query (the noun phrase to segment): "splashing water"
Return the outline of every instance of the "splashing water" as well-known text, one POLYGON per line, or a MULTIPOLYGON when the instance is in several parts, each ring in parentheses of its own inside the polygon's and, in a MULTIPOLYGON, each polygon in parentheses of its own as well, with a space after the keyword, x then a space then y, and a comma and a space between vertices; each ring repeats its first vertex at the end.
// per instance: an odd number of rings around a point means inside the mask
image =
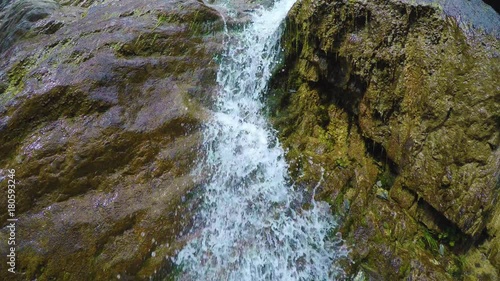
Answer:
POLYGON ((209 171, 209 177, 203 191, 203 205, 199 214, 201 226, 177 256, 175 262, 183 268, 182 280, 236 280, 240 281, 273 280, 331 280, 343 273, 335 261, 347 255, 347 251, 339 238, 331 234, 336 225, 327 203, 311 200, 309 209, 301 209, 304 202, 302 193, 289 184, 284 152, 262 113, 263 106, 259 97, 265 91, 274 67, 279 60, 281 23, 296 0, 280 0, 267 10, 261 9, 255 12, 251 23, 242 32, 231 36, 226 45, 227 49, 218 73, 219 93, 213 118, 204 129, 204 145, 207 155, 202 167, 209 171))

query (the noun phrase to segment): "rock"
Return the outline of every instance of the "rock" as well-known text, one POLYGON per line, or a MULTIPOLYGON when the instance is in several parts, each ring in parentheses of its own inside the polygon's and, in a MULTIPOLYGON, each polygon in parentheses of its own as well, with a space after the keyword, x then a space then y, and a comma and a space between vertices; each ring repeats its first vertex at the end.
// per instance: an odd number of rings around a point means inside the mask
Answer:
POLYGON ((398 203, 398 205, 405 209, 410 209, 414 204, 416 200, 416 194, 412 192, 403 186, 398 182, 391 187, 390 193, 390 197, 398 203))
MULTIPOLYGON (((494 266, 500 264, 500 208, 497 206, 496 210, 487 226, 487 233, 491 239, 490 244, 485 245, 487 249, 487 253, 489 254, 489 259, 494 266)), ((498 176, 498 173, 495 175, 498 176)), ((498 272, 498 266, 497 269, 498 272)))
MULTIPOLYGON (((270 114, 288 154, 292 176, 300 183, 311 186, 319 180, 316 166, 325 167, 325 178, 319 199, 327 200, 342 214, 344 197, 348 196, 350 211, 344 214, 343 236, 353 244, 353 275, 361 266, 366 274, 377 280, 398 280, 414 278, 453 280, 458 276, 473 275, 457 257, 460 252, 471 254, 485 243, 493 242, 492 230, 486 226, 497 206, 500 155, 498 122, 500 113, 498 76, 500 72, 498 36, 500 16, 480 1, 410 1, 402 0, 380 1, 299 1, 290 13, 283 43, 286 51, 282 71, 275 76, 269 96, 270 114), (444 255, 439 254, 439 244, 445 245, 444 255), (299 89, 292 94, 289 89, 299 89)), ((485 255, 491 265, 498 264, 492 255, 485 255)))
POLYGON ((7 0, 0 2, 0 52, 4 51, 13 44, 17 40, 24 35, 33 27, 34 23, 50 15, 54 10, 58 8, 58 2, 51 0, 34 1, 32 0, 17 1, 13 0, 7 0))
MULTIPOLYGON (((19 280, 112 280, 119 276, 121 280, 145 280, 150 278, 163 278, 173 271, 170 258, 183 243, 177 237, 190 223, 189 206, 184 199, 195 196, 195 188, 202 180, 189 174, 197 162, 201 137, 199 129, 215 91, 216 62, 214 58, 221 50, 223 23, 218 12, 199 1, 190 0, 150 1, 19 1, 10 1, 2 11, 1 36, 0 91, 0 164, 2 177, 8 169, 16 169, 16 216, 19 220, 17 236, 17 276, 19 280)), ((1 212, 0 240, 7 241, 6 212, 1 212)), ((13 280, 3 261, 0 266, 0 279, 13 280)), ((0 197, 6 198, 7 188, 1 188, 0 197)), ((1 247, 1 255, 6 257, 6 247, 1 247)), ((0 184, 5 187, 7 179, 1 178, 0 184)))
POLYGON ((384 189, 380 188, 376 188, 376 196, 381 199, 388 200, 388 191, 384 189))

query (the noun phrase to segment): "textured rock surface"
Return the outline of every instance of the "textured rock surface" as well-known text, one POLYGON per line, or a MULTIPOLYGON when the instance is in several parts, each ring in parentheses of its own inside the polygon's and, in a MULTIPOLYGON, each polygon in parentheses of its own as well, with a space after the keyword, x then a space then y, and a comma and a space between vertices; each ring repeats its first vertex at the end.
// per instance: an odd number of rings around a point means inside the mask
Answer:
MULTIPOLYGON (((498 280, 500 259, 500 210, 498 206, 500 91, 499 74, 498 16, 478 1, 389 0, 303 1, 291 12, 285 36, 286 56, 282 74, 276 77, 269 99, 271 116, 288 151, 292 174, 300 185, 315 186, 322 177, 320 198, 328 201, 345 222, 341 231, 353 248, 351 274, 361 270, 373 280, 498 280)), ((173 238, 190 222, 181 217, 191 190, 200 180, 189 175, 200 142, 199 125, 204 119, 204 107, 210 104, 216 69, 214 57, 220 50, 222 23, 216 11, 195 0, 146 1, 49 1, 0 1, 0 122, 0 168, 17 170, 18 260, 18 280, 139 280, 164 277, 172 271, 168 258, 181 243, 173 238)), ((239 9, 230 25, 240 25, 253 5, 238 0, 239 9)), ((0 241, 7 241, 6 216, 2 211, 0 241)), ((12 280, 4 263, 0 263, 0 279, 12 280)), ((1 188, 0 197, 6 198, 6 189, 1 188)), ((6 185, 6 178, 0 178, 0 185, 6 185)))
POLYGON ((500 66, 498 38, 500 17, 490 8, 482 4, 457 6, 449 1, 361 1, 319 1, 299 2, 290 15, 285 37, 286 56, 281 74, 276 77, 269 98, 271 116, 287 149, 292 173, 299 183, 312 187, 323 177, 321 198, 328 200, 344 219, 343 234, 352 245, 353 271, 361 269, 375 280, 456 280, 497 280, 499 273, 498 250, 498 202, 500 159, 499 143, 500 113, 500 66))
MULTIPOLYGON (((163 275, 159 270, 169 271, 169 258, 177 246, 174 236, 190 221, 182 218, 185 197, 198 181, 189 175, 195 161, 200 140, 199 125, 204 118, 204 105, 208 104, 215 85, 216 63, 213 58, 220 52, 222 22, 217 12, 198 1, 184 0, 158 1, 20 1, 2 1, 1 27, 0 98, 0 168, 16 169, 17 189, 18 245, 17 276, 19 280, 111 280, 119 277, 123 280, 140 280, 163 275)), ((1 212, 2 227, 0 240, 7 241, 6 212, 1 212)), ((3 261, 0 265, 0 280, 14 280, 7 270, 3 261)), ((1 188, 0 197, 6 198, 6 188, 1 188)), ((0 178, 0 185, 6 186, 6 178, 0 178)), ((1 255, 6 256, 6 248, 2 246, 1 255)), ((0 208, 6 209, 4 199, 0 208)))

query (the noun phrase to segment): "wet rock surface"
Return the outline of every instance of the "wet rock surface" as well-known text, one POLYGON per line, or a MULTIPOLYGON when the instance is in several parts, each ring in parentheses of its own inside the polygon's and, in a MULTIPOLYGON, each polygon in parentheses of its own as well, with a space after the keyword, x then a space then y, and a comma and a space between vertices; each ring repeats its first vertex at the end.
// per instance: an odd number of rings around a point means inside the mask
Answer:
MULTIPOLYGON (((284 38, 286 57, 268 97, 271 118, 288 153, 292 176, 300 187, 316 186, 321 180, 319 199, 327 200, 343 220, 342 234, 352 247, 350 273, 362 272, 372 280, 498 280, 500 259, 500 209, 498 205, 499 149, 499 76, 498 15, 480 1, 361 1, 305 1, 298 3, 290 15, 284 38)), ((16 168, 18 280, 137 280, 170 278, 174 270, 169 259, 182 242, 175 237, 190 224, 184 215, 191 192, 202 179, 190 175, 200 144, 199 126, 205 119, 215 89, 216 57, 221 50, 223 22, 220 13, 226 17, 229 27, 241 27, 257 3, 240 2, 235 13, 199 1, 183 0, 157 1, 0 1, 0 132, 0 176, 8 169, 16 168)), ((2 211, 0 241, 7 240, 6 214, 2 211)), ((6 263, 0 263, 0 277, 15 280, 7 274, 6 263)), ((6 198, 6 189, 1 188, 0 197, 6 198)))
POLYGON ((288 153, 292 175, 300 185, 315 186, 319 181, 324 189, 317 197, 328 201, 344 221, 342 232, 347 241, 352 244, 353 274, 360 270, 373 280, 496 280, 498 276, 498 195, 500 160, 499 111, 499 47, 498 43, 499 15, 481 2, 474 8, 472 2, 459 7, 452 1, 360 1, 304 1, 297 3, 289 16, 284 38, 286 52, 283 65, 278 71, 268 99, 271 118, 288 153))
MULTIPOLYGON (((185 200, 200 181, 189 174, 197 158, 201 138, 199 128, 214 92, 217 63, 214 59, 221 50, 223 23, 218 12, 199 1, 182 0, 162 1, 20 1, 2 1, 1 25, 0 100, 0 167, 2 176, 9 169, 16 169, 17 231, 17 276, 9 275, 5 261, 0 264, 0 279, 18 280, 141 280, 164 277, 171 273, 170 258, 179 246, 174 237, 187 225, 185 200)), ((6 212, 2 212, 0 240, 7 240, 6 212)), ((6 188, 1 188, 0 197, 6 198, 6 188)), ((7 256, 6 248, 2 246, 1 256, 7 256)), ((1 177, 0 183, 5 186, 7 178, 1 177)))

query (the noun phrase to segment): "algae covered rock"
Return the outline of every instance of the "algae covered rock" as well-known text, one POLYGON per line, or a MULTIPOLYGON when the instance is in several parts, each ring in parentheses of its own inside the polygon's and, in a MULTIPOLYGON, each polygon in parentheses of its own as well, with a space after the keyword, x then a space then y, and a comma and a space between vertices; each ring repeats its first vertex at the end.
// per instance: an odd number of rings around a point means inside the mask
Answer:
POLYGON ((0 52, 4 51, 14 43, 18 39, 27 33, 34 25, 34 23, 50 15, 54 10, 58 8, 58 2, 51 0, 36 1, 30 0, 20 1, 6 0, 0 2, 0 52))
POLYGON ((344 219, 343 234, 353 245, 353 271, 361 269, 376 280, 449 280, 475 278, 494 281, 498 273, 497 250, 495 223, 487 227, 498 204, 500 157, 500 102, 500 72, 499 45, 500 15, 480 1, 340 1, 299 1, 289 15, 284 39, 285 57, 269 93, 270 115, 288 152, 292 175, 301 185, 314 187, 323 177, 321 199, 327 200, 344 219), (482 259, 482 269, 467 266, 473 256, 482 259))
MULTIPOLYGON (((17 254, 16 275, 7 272, 7 263, 0 264, 0 279, 17 280, 138 280, 163 277, 170 272, 171 257, 179 246, 176 236, 190 222, 186 200, 200 179, 191 176, 190 171, 197 161, 200 138, 199 128, 214 91, 217 64, 214 59, 221 49, 223 23, 218 12, 199 1, 183 0, 161 1, 2 1, 0 20, 1 54, 0 75, 0 184, 7 185, 7 169, 15 169, 16 186, 17 254)), ((8 237, 7 214, 2 212, 0 237, 3 242, 8 237)), ((7 198, 7 188, 1 188, 0 197, 7 198)), ((5 258, 7 249, 1 246, 1 253, 5 258)))

